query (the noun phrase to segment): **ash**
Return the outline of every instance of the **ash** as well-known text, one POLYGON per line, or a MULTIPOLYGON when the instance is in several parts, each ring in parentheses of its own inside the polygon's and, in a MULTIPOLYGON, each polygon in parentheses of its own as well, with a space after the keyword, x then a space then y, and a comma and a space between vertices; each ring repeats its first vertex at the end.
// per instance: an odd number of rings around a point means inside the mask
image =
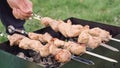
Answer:
POLYGON ((59 68, 63 65, 65 64, 63 63, 57 62, 54 58, 54 57, 55 56, 51 55, 47 57, 41 57, 40 54, 34 51, 29 51, 29 56, 27 56, 22 52, 20 52, 16 55, 19 57, 25 60, 32 62, 34 62, 39 65, 44 67, 45 68, 59 68))

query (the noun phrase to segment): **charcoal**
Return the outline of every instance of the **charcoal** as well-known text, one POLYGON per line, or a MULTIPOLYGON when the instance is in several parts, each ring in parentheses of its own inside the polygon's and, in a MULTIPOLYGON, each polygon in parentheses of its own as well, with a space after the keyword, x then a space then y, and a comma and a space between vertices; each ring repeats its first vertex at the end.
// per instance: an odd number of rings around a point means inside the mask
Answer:
POLYGON ((18 57, 26 60, 26 58, 23 52, 19 52, 17 55, 18 57))
POLYGON ((22 52, 20 52, 16 55, 19 57, 23 59, 27 60, 31 62, 33 62, 33 58, 29 57, 28 57, 22 52))
POLYGON ((31 54, 30 52, 31 57, 32 57, 34 62, 39 63, 41 62, 41 58, 40 54, 36 52, 32 52, 31 54))
POLYGON ((61 67, 61 63, 56 61, 57 60, 55 60, 53 55, 49 55, 48 57, 41 57, 39 53, 32 50, 30 50, 29 53, 29 57, 25 56, 25 54, 23 52, 22 55, 24 55, 23 59, 37 63, 37 64, 42 66, 46 68, 59 68, 60 65, 61 67))

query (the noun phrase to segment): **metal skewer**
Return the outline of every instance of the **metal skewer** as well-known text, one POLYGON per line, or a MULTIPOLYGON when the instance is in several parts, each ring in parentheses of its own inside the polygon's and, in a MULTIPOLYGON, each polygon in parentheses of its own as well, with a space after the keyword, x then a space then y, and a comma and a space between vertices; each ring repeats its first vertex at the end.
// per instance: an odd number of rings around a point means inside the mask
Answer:
POLYGON ((120 42, 120 40, 115 38, 111 38, 109 39, 115 41, 120 42))
POLYGON ((76 56, 72 55, 71 58, 76 61, 89 65, 94 65, 95 63, 93 61, 89 60, 87 60, 78 56, 76 56))
POLYGON ((104 56, 97 54, 87 51, 85 53, 99 58, 106 60, 111 62, 118 63, 118 61, 104 56))
POLYGON ((102 46, 113 51, 119 52, 119 50, 118 49, 106 44, 102 43, 99 45, 102 46))

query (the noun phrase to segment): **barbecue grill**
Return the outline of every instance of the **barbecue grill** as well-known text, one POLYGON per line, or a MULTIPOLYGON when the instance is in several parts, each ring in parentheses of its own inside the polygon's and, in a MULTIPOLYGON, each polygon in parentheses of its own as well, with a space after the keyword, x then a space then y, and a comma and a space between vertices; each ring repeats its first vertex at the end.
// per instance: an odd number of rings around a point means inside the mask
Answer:
MULTIPOLYGON (((0 44, 0 67, 3 68, 43 68, 42 66, 37 64, 33 62, 27 61, 16 56, 19 52, 23 52, 25 55, 29 55, 27 54, 31 51, 29 50, 24 50, 16 46, 10 47, 9 42, 10 41, 6 41, 6 42, 0 44)), ((113 63, 103 60, 99 59, 95 57, 93 57, 89 55, 83 54, 85 55, 83 55, 79 57, 85 58, 91 60, 95 62, 95 65, 88 65, 81 63, 77 62, 77 61, 72 60, 69 62, 64 64, 64 66, 63 64, 61 68, 74 68, 72 67, 79 68, 119 68, 120 66, 119 62, 120 60, 120 53, 115 52, 108 50, 107 49, 102 47, 99 47, 91 51, 111 58, 113 58, 119 61, 117 62, 119 63, 113 63)), ((104 24, 103 24, 96 22, 89 21, 75 18, 72 17, 67 19, 64 21, 67 21, 69 19, 71 20, 73 24, 89 25, 91 28, 95 27, 99 27, 106 30, 110 32, 111 35, 115 38, 120 39, 120 27, 104 24)), ((63 36, 61 36, 63 35, 54 31, 49 27, 45 27, 47 28, 44 28, 33 32, 39 33, 43 33, 47 32, 53 36, 54 37, 58 38, 62 40, 67 39, 63 36)), ((112 41, 110 41, 105 44, 108 44, 119 49, 120 51, 120 42, 116 42, 111 40, 112 41)))

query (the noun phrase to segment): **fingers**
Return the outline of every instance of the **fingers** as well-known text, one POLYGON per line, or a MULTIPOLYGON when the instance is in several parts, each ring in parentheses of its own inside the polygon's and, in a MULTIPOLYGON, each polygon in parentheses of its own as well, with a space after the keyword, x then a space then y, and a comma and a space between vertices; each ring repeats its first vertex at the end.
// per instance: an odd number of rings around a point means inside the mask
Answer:
POLYGON ((22 11, 19 9, 18 10, 21 16, 21 18, 26 19, 27 19, 33 15, 30 13, 26 13, 22 11))
POLYGON ((19 13, 18 13, 16 8, 14 8, 12 12, 13 12, 14 17, 17 19, 19 18, 19 13))
POLYGON ((16 19, 21 19, 22 20, 27 19, 32 16, 32 15, 28 13, 28 14, 23 12, 19 9, 14 8, 13 11, 13 15, 14 15, 16 19))
POLYGON ((32 2, 29 0, 7 0, 7 1, 9 5, 13 10, 14 11, 12 11, 15 18, 17 19, 21 19, 22 20, 27 19, 32 16, 32 2))
POLYGON ((32 14, 32 2, 28 0, 23 0, 22 4, 21 2, 22 5, 19 5, 19 9, 20 8, 22 12, 29 14, 32 14))

